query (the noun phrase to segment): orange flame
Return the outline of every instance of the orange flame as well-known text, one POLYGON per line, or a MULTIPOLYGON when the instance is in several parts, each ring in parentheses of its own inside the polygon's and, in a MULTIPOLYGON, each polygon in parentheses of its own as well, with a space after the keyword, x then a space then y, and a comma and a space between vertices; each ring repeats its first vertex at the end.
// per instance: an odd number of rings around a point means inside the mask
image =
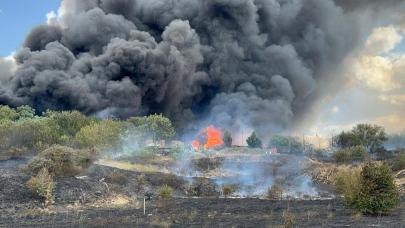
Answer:
POLYGON ((218 129, 211 125, 201 131, 198 138, 203 138, 204 142, 202 142, 198 139, 193 141, 192 142, 191 144, 194 149, 199 149, 202 147, 205 149, 211 149, 220 146, 224 144, 222 137, 222 131, 218 129))

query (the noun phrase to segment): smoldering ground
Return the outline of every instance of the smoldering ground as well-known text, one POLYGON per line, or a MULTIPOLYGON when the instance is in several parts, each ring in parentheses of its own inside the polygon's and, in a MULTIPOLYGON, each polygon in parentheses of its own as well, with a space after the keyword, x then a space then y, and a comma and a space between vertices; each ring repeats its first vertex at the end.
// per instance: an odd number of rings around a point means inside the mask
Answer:
POLYGON ((247 126, 263 134, 288 128, 303 119, 320 98, 343 85, 345 79, 338 76, 343 60, 354 52, 365 34, 380 17, 386 15, 388 7, 396 8, 402 1, 391 1, 384 8, 384 3, 373 1, 372 9, 362 7, 364 0, 352 6, 348 1, 332 0, 205 0, 63 0, 57 18, 51 18, 48 24, 34 28, 27 37, 21 50, 15 55, 17 69, 13 75, 1 76, 0 103, 11 105, 29 104, 40 112, 49 109, 77 109, 88 114, 101 113, 123 118, 134 115, 143 115, 153 113, 162 113, 172 119, 180 129, 188 128, 203 119, 225 128, 236 129, 247 126))

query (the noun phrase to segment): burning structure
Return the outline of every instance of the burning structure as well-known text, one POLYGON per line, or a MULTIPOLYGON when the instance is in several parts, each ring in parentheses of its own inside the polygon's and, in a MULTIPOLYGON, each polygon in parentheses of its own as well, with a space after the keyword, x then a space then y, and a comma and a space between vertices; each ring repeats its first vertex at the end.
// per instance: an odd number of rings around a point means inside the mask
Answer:
POLYGON ((191 144, 193 148, 197 150, 202 148, 205 149, 211 149, 223 146, 224 145, 222 132, 218 129, 211 125, 204 129, 200 131, 200 132, 197 137, 197 139, 193 140, 191 144))

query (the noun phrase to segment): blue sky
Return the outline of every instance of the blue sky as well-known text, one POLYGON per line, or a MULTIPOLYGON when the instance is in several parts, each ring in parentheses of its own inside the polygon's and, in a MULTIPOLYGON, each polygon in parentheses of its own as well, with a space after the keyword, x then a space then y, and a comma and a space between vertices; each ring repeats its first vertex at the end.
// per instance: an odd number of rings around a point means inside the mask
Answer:
POLYGON ((42 24, 46 22, 46 14, 52 10, 57 11, 60 4, 60 0, 0 0, 0 28, 2 32, 0 36, 0 57, 8 56, 9 55, 20 47, 30 29, 37 25, 42 24))

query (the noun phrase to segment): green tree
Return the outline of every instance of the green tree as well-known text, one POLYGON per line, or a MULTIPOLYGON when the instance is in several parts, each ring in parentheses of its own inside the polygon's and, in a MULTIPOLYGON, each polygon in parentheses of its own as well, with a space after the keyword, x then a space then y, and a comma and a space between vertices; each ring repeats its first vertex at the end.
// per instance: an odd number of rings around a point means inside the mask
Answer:
POLYGON ((94 118, 90 118, 85 116, 85 115, 78 111, 64 111, 60 112, 56 111, 48 111, 43 115, 49 118, 49 121, 53 122, 58 128, 59 133, 63 137, 71 138, 75 136, 82 128, 87 126, 91 124, 92 123, 98 121, 94 118))
POLYGON ((372 153, 376 152, 382 148, 384 142, 388 139, 386 134, 384 128, 376 125, 366 124, 359 124, 353 128, 350 132, 343 132, 334 138, 334 141, 337 146, 341 148, 345 148, 362 145, 370 152, 372 153))
POLYGON ((262 141, 258 137, 254 131, 247 139, 246 141, 249 147, 252 148, 261 148, 262 146, 262 141))
POLYGON ((18 120, 19 116, 16 110, 13 109, 8 106, 4 105, 0 105, 0 120, 1 122, 8 121, 14 121, 18 120))
POLYGON ((226 147, 231 147, 232 145, 232 140, 233 140, 231 135, 229 131, 225 131, 223 135, 223 140, 226 147))
POLYGON ((6 134, 6 139, 2 139, 7 141, 7 147, 11 149, 21 149, 25 152, 35 154, 51 145, 60 143, 60 137, 57 126, 49 122, 47 118, 39 117, 41 118, 27 119, 23 119, 14 123, 8 127, 6 134))
POLYGON ((273 135, 270 139, 268 146, 270 148, 276 147, 280 153, 285 153, 298 154, 302 153, 304 149, 302 143, 298 142, 300 141, 293 137, 284 136, 280 135, 273 135))
POLYGON ((389 166, 372 163, 367 163, 363 168, 361 173, 360 184, 360 191, 358 197, 356 201, 355 206, 359 211, 365 214, 371 214, 373 215, 384 214, 388 212, 397 206, 399 202, 399 195, 397 187, 395 184, 394 178, 390 169, 389 166))
POLYGON ((133 126, 135 130, 141 133, 146 137, 151 137, 153 141, 163 140, 168 139, 174 136, 176 132, 171 121, 166 117, 161 114, 155 114, 151 115, 142 117, 133 117, 128 120, 133 126))
POLYGON ((76 139, 82 147, 90 148, 95 147, 101 150, 111 150, 116 149, 119 145, 121 141, 122 137, 126 130, 127 126, 125 122, 109 119, 97 122, 94 122, 87 126, 82 128, 76 135, 76 139))
POLYGON ((19 119, 27 119, 34 118, 35 116, 35 109, 27 105, 23 105, 16 108, 16 112, 18 113, 19 119))
POLYGON ((345 132, 343 131, 338 135, 334 137, 333 141, 336 146, 340 148, 345 148, 362 145, 360 139, 352 132, 345 132))
POLYGON ((361 144, 362 145, 368 149, 368 151, 372 152, 372 153, 376 152, 383 147, 383 143, 388 139, 386 134, 384 128, 380 126, 367 124, 358 124, 352 131, 355 136, 360 140, 361 144))

